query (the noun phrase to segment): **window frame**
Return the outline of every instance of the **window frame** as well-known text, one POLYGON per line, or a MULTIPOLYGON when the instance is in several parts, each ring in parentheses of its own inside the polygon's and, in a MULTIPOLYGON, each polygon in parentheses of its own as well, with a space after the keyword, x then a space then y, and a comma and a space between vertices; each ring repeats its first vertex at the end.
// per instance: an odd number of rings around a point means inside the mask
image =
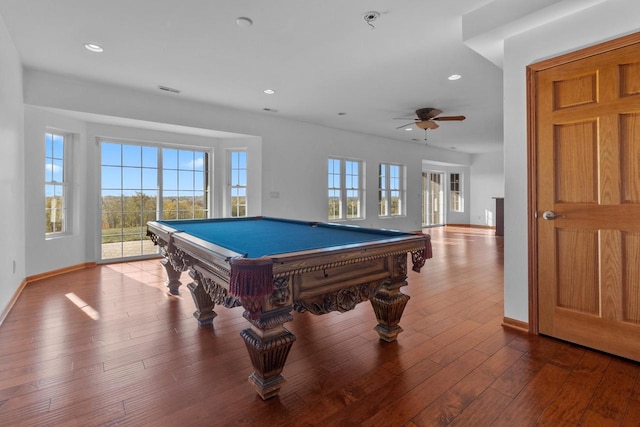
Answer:
POLYGON ((231 148, 226 150, 227 154, 226 158, 227 162, 227 170, 226 177, 227 183, 226 187, 227 189, 225 197, 225 216, 235 218, 239 218, 248 217, 249 207, 249 200, 248 196, 249 184, 249 172, 248 174, 249 157, 248 150, 244 148, 231 148), (244 168, 234 168, 234 154, 244 154, 244 168), (244 185, 234 185, 234 178, 235 171, 241 171, 244 170, 244 185), (234 197, 243 197, 240 195, 234 195, 238 191, 244 192, 244 204, 234 203, 234 197), (244 215, 234 215, 234 207, 239 209, 244 207, 244 215))
POLYGON ((204 219, 212 217, 211 210, 211 165, 212 163, 210 150, 204 148, 185 146, 178 146, 166 144, 161 144, 156 147, 158 150, 158 193, 157 197, 158 203, 157 211, 158 219, 204 219), (204 158, 204 162, 202 166, 202 171, 195 167, 191 168, 182 168, 180 162, 180 152, 190 152, 195 155, 200 153, 204 158), (205 201, 203 211, 205 216, 196 216, 195 192, 204 194, 205 201), (167 190, 164 182, 165 174, 170 172, 175 173, 177 181, 177 188, 174 190, 167 190), (176 194, 173 196, 178 202, 175 210, 169 211, 165 210, 165 199, 170 191, 176 194), (175 168, 171 167, 167 167, 165 150, 173 150, 177 152, 177 163, 175 168), (187 190, 180 188, 183 179, 185 175, 189 175, 189 178, 194 178, 194 185, 191 190, 187 190), (180 209, 180 201, 190 197, 194 198, 191 211, 180 209), (202 190, 197 188, 195 178, 198 173, 202 173, 202 190), (168 212, 176 213, 169 218, 165 216, 168 212), (184 212, 190 212, 192 215, 184 216, 184 212), (191 196, 187 195, 192 192, 191 196))
POLYGON ((378 218, 390 218, 406 216, 406 166, 399 164, 387 162, 380 162, 378 166, 378 218), (399 208, 396 213, 393 213, 393 206, 394 194, 397 194, 396 198, 398 201, 399 208), (397 169, 397 176, 392 175, 392 169, 397 169), (397 180, 397 186, 392 183, 397 180), (383 213, 383 205, 386 212, 383 213))
MULTIPOLYGON (((45 163, 44 197, 45 207, 45 239, 50 239, 65 236, 72 234, 72 202, 73 198, 72 193, 72 169, 73 162, 71 158, 72 152, 73 134, 59 129, 51 128, 47 128, 44 135, 45 149, 44 157, 45 163), (62 187, 62 205, 61 212, 62 218, 60 230, 48 232, 46 222, 49 217, 48 212, 49 209, 47 201, 48 186, 62 187), (53 157, 49 157, 47 151, 47 136, 52 135, 52 145, 53 143, 53 137, 58 136, 63 138, 62 158, 53 157), (51 164, 49 160, 60 160, 62 164, 62 181, 47 181, 47 175, 49 174, 47 166, 51 164)), ((53 178, 53 171, 50 176, 53 178)))
POLYGON ((448 190, 449 194, 449 210, 452 212, 464 213, 464 174, 460 172, 449 172, 448 176, 449 182, 448 190), (458 181, 454 182, 454 175, 457 175, 457 180, 458 181), (454 189, 454 186, 458 188, 454 189), (454 202, 454 196, 456 200, 454 202))
MULTIPOLYGON (((101 202, 105 190, 116 190, 116 188, 105 187, 103 180, 103 167, 138 168, 142 171, 146 169, 153 169, 157 175, 155 194, 156 199, 155 216, 154 220, 164 220, 164 200, 166 192, 162 174, 167 170, 163 154, 165 149, 181 151, 191 151, 205 154, 206 163, 203 167, 205 188, 202 192, 206 198, 205 204, 206 208, 205 218, 211 218, 213 214, 214 201, 212 196, 213 188, 213 150, 209 147, 194 145, 144 141, 133 139, 126 139, 115 137, 97 136, 95 140, 98 147, 98 164, 100 178, 98 182, 98 192, 101 202), (128 165, 123 162, 116 164, 108 164, 103 157, 103 143, 143 149, 152 148, 156 150, 156 162, 154 168, 142 163, 138 165, 128 165)), ((152 253, 141 253, 136 255, 115 257, 103 257, 103 231, 102 224, 104 220, 105 211, 101 205, 99 209, 99 221, 97 229, 97 250, 100 255, 100 262, 117 262, 123 260, 145 259, 157 256, 157 252, 152 253)), ((175 172, 191 170, 178 167, 175 172)), ((142 181, 141 190, 149 190, 142 181)), ((120 189, 124 186, 125 182, 120 182, 120 189)), ((124 203, 121 209, 124 215, 124 203)))
POLYGON ((327 192, 327 217, 329 221, 339 221, 362 220, 366 218, 366 214, 365 210, 366 204, 365 197, 366 193, 365 188, 365 161, 358 159, 334 157, 329 157, 327 163, 327 177, 328 181, 327 192), (354 192, 356 193, 358 216, 349 216, 349 199, 353 197, 354 192), (329 214, 336 209, 332 209, 332 198, 335 199, 336 195, 339 199, 337 208, 338 213, 337 217, 333 217, 329 214), (353 187, 353 171, 349 165, 357 165, 357 186, 353 187), (338 174, 331 166, 330 162, 338 162, 339 167, 338 174), (338 176, 338 182, 334 179, 338 176))

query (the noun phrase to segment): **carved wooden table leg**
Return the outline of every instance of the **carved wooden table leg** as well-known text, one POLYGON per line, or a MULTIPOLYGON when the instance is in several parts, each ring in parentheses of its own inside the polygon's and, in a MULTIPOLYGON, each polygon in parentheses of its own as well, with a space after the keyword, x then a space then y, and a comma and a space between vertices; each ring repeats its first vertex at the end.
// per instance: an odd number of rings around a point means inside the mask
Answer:
POLYGON ((266 312, 257 319, 250 319, 246 310, 244 316, 253 326, 242 331, 241 335, 244 340, 255 371, 250 375, 248 379, 263 400, 268 399, 277 395, 285 381, 281 374, 291 347, 296 338, 290 331, 284 328, 283 324, 293 320, 291 313, 292 306, 266 312))
POLYGON ((210 296, 205 290, 203 284, 198 280, 194 280, 194 282, 189 283, 186 287, 190 290, 196 309, 193 315, 197 320, 199 326, 205 326, 213 323, 213 321, 217 314, 214 310, 215 305, 210 296))
POLYGON ((400 291, 400 287, 407 285, 406 279, 407 267, 407 258, 405 253, 401 255, 389 257, 388 262, 392 264, 391 269, 392 273, 392 277, 384 281, 377 294, 370 299, 372 305, 379 324, 375 328, 379 335, 380 339, 389 342, 395 341, 399 333, 403 331, 399 324, 402 315, 405 307, 410 297, 400 291))
POLYGON ((168 278, 165 285, 169 288, 169 292, 173 295, 178 295, 179 291, 178 289, 181 284, 180 277, 182 272, 176 269, 175 269, 167 257, 166 257, 161 260, 161 263, 164 267, 166 271, 168 278))

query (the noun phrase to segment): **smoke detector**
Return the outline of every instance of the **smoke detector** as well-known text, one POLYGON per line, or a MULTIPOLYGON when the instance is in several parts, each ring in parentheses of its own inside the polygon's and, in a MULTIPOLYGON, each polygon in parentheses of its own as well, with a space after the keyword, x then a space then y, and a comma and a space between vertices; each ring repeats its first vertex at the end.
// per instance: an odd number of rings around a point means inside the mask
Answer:
POLYGON ((375 28, 373 24, 372 23, 380 17, 380 13, 376 11, 368 11, 370 12, 366 12, 363 16, 363 20, 373 29, 375 28))

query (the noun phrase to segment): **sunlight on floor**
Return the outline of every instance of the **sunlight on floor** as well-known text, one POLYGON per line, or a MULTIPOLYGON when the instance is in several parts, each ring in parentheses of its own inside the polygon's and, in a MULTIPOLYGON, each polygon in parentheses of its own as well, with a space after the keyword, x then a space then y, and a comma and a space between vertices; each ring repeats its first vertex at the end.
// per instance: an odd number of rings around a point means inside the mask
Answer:
POLYGON ((68 299, 85 313, 89 317, 94 320, 99 320, 100 316, 99 312, 85 302, 74 293, 68 293, 64 295, 68 299))

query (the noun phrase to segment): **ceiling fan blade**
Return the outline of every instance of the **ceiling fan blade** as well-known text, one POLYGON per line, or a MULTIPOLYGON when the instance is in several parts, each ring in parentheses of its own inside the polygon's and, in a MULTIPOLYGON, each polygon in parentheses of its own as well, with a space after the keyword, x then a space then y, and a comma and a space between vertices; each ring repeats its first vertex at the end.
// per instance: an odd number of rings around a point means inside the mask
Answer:
POLYGON ((420 128, 425 130, 428 129, 436 129, 440 126, 438 124, 430 120, 426 120, 424 121, 416 122, 416 126, 420 128))
POLYGON ((396 129, 406 128, 411 126, 415 124, 416 124, 416 122, 412 122, 398 127, 396 129))
POLYGON ((432 120, 447 121, 460 121, 465 120, 466 117, 464 116, 443 116, 441 117, 436 117, 432 118, 432 120))

